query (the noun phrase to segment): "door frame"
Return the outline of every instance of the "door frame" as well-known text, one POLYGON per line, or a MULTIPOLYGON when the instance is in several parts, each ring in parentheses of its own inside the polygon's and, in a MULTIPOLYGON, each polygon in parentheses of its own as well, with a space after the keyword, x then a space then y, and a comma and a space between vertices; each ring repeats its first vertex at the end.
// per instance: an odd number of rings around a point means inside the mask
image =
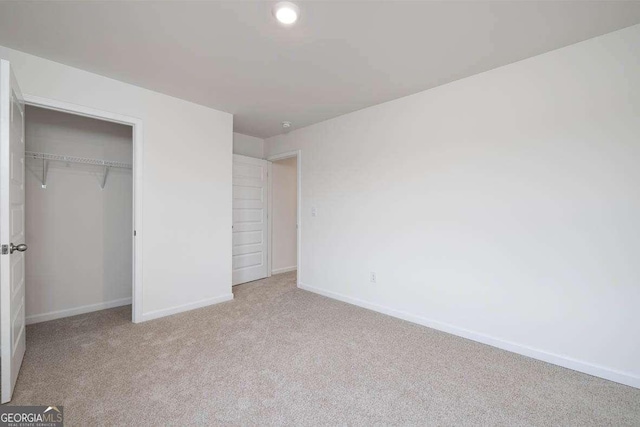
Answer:
POLYGON ((132 283, 132 323, 139 323, 143 321, 143 282, 142 278, 143 221, 142 209, 143 193, 143 121, 138 118, 105 111, 62 101, 27 94, 23 94, 26 105, 38 107, 125 125, 132 126, 133 163, 132 161, 133 189, 133 225, 134 235, 132 239, 133 248, 132 253, 133 260, 132 283))
POLYGON ((268 185, 269 187, 269 202, 268 211, 269 223, 268 244, 269 248, 268 271, 270 277, 272 274, 272 261, 273 257, 272 244, 273 216, 272 207, 273 205, 271 200, 273 192, 272 171, 272 162, 295 157, 297 160, 297 210, 296 217, 297 215, 296 251, 297 285, 301 285, 301 275, 302 233, 302 150, 299 149, 270 156, 266 159, 270 162, 269 167, 268 185))

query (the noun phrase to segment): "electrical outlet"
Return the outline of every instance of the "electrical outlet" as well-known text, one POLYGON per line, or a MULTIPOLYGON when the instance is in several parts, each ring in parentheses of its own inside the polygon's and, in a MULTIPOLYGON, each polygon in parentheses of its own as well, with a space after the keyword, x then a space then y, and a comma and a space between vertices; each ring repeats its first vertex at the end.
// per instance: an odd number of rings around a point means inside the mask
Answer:
POLYGON ((371 272, 370 275, 370 282, 372 283, 376 283, 376 274, 375 272, 371 272))
POLYGON ((317 215, 317 209, 316 207, 312 207, 311 211, 311 215, 312 217, 316 217, 317 215))

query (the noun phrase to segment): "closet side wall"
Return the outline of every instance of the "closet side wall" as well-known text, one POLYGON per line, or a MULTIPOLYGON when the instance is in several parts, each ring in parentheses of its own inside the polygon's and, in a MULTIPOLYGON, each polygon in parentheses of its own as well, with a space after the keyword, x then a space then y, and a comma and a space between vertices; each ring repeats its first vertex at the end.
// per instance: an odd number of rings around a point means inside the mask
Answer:
MULTIPOLYGON (((111 168, 104 189, 100 189, 101 169, 95 166, 50 162, 47 177, 47 189, 41 188, 42 160, 26 159, 26 237, 29 247, 26 256, 26 305, 27 323, 33 323, 130 303, 132 291, 132 170, 111 168)), ((132 163, 132 127, 34 107, 26 107, 26 150, 132 163)))

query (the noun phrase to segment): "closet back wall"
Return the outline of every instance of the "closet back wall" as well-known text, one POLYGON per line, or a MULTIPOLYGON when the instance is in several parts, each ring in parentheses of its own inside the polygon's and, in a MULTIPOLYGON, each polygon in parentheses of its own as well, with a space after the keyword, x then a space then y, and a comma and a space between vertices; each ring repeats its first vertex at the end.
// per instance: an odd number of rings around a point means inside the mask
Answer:
MULTIPOLYGON (((132 174, 130 169, 110 168, 104 190, 100 188, 101 169, 95 166, 50 162, 46 189, 41 188, 42 160, 26 159, 26 240, 29 247, 26 258, 26 310, 28 324, 131 303, 132 284, 132 174)), ((34 107, 26 107, 26 150, 31 151, 125 162, 132 163, 132 127, 34 107)))

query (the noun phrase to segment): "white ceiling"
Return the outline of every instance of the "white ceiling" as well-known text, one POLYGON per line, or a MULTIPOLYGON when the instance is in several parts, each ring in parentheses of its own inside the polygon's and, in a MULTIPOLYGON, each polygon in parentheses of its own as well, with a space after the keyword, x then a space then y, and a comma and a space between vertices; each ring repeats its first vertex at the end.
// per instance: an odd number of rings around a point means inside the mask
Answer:
POLYGON ((512 1, 497 2, 461 1, 430 2, 300 1, 301 19, 294 27, 284 28, 276 23, 271 14, 272 2, 61 2, 0 2, 0 44, 12 48, 235 114, 234 131, 263 138, 282 133, 280 122, 287 119, 297 128, 436 86, 612 31, 640 22, 640 2, 512 1))

